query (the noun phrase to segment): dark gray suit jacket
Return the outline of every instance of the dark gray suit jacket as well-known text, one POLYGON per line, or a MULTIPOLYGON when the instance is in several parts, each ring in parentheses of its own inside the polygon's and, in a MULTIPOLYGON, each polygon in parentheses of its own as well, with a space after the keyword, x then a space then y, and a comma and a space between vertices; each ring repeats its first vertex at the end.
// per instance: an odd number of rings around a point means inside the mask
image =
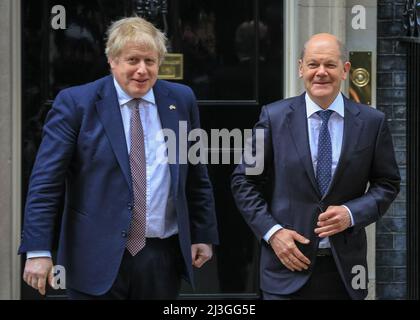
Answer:
MULTIPOLYGON (((311 261, 313 266, 316 261, 316 252, 320 239, 314 232, 319 213, 325 211, 329 205, 346 205, 352 212, 354 219, 354 226, 340 233, 330 237, 334 258, 350 296, 354 299, 363 299, 367 293, 367 289, 356 289, 352 287, 352 279, 357 275, 351 272, 355 266, 363 266, 367 276, 367 245, 365 227, 379 219, 386 211, 399 192, 400 176, 394 154, 392 139, 383 113, 365 105, 357 104, 344 97, 345 109, 343 143, 339 162, 327 193, 322 197, 318 189, 312 163, 308 135, 305 98, 305 93, 300 96, 280 101, 263 107, 259 120, 254 129, 264 129, 264 169, 261 175, 247 175, 245 170, 254 164, 239 164, 232 176, 232 191, 238 208, 257 237, 261 238, 276 224, 294 230, 311 241, 308 245, 297 244, 301 250, 311 261)), ((295 292, 304 285, 309 278, 313 268, 302 272, 290 272, 280 261, 267 243, 262 241, 260 268, 261 289, 270 293, 285 295, 295 292)))

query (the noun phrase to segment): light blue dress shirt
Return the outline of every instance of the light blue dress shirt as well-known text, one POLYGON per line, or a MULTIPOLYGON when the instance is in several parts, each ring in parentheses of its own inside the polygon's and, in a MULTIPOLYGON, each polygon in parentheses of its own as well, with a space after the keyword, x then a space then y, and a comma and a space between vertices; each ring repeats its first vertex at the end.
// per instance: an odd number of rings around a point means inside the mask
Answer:
MULTIPOLYGON (((331 116, 328 122, 328 128, 330 133, 332 148, 332 165, 331 169, 332 173, 332 180, 340 157, 342 145, 344 128, 344 101, 342 95, 339 94, 328 109, 334 111, 331 116)), ((324 110, 312 100, 308 94, 305 94, 306 110, 308 126, 308 135, 314 172, 316 172, 318 153, 318 139, 322 121, 320 116, 315 112, 324 110)), ((277 224, 270 229, 264 236, 264 240, 268 242, 271 236, 283 227, 281 225, 277 224)), ((319 248, 329 248, 330 245, 328 237, 320 239, 319 248)), ((345 205, 344 207, 349 211, 351 220, 351 225, 354 225, 354 223, 351 211, 345 205)))
MULTIPOLYGON (((147 201, 146 222, 146 237, 152 238, 165 238, 178 233, 178 227, 176 214, 172 197, 170 172, 168 163, 164 163, 155 157, 163 151, 167 149, 165 142, 160 119, 153 91, 151 88, 142 98, 139 104, 139 110, 144 133, 146 160, 147 201)), ((114 77, 114 84, 116 89, 121 112, 128 153, 130 153, 130 126, 131 110, 128 102, 133 99, 123 90, 114 77)), ((50 251, 32 251, 27 253, 27 258, 44 257, 51 257, 50 251)))

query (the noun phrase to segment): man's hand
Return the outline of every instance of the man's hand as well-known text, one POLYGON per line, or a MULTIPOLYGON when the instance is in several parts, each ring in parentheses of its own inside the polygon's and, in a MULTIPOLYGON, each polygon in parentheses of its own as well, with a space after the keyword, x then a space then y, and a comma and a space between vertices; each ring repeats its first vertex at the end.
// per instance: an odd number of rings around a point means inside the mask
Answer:
POLYGON ((314 230, 321 238, 328 237, 343 231, 351 226, 351 221, 350 214, 346 208, 342 206, 329 206, 326 211, 319 215, 317 226, 319 227, 314 230))
POLYGON ((53 266, 52 259, 48 257, 42 257, 38 258, 26 259, 25 267, 23 275, 23 280, 30 286, 39 291, 40 294, 45 295, 46 289, 46 282, 48 277, 48 282, 52 287, 53 281, 53 266))
POLYGON ((192 258, 192 265, 195 267, 199 268, 206 262, 211 259, 212 255, 212 246, 213 245, 209 244, 197 243, 199 244, 192 244, 191 248, 192 258))
POLYGON ((295 241, 297 241, 304 244, 308 244, 310 241, 301 235, 294 231, 283 228, 278 231, 272 235, 270 239, 270 243, 276 255, 280 260, 282 264, 292 271, 302 271, 303 269, 307 270, 310 263, 311 263, 309 259, 305 256, 302 253, 296 246, 295 241))

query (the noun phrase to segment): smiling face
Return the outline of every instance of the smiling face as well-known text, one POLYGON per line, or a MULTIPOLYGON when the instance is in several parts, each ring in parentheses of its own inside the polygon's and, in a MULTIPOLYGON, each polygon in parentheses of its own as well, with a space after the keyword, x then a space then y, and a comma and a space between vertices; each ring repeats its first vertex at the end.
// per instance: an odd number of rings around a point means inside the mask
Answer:
POLYGON ((132 43, 128 43, 117 57, 113 58, 109 58, 112 73, 120 86, 127 94, 133 98, 142 98, 154 85, 156 83, 159 69, 158 53, 154 50, 138 45, 132 43))
POLYGON ((304 81, 306 91, 314 102, 325 109, 334 101, 340 91, 341 81, 346 79, 350 68, 350 62, 343 63, 340 50, 339 44, 336 37, 328 34, 320 34, 312 37, 306 44, 304 56, 299 62, 299 75, 304 81))

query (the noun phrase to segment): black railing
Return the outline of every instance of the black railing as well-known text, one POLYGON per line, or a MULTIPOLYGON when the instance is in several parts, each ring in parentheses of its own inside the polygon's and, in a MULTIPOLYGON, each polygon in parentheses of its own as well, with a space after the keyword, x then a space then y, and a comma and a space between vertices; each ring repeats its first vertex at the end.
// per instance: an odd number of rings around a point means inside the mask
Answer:
POLYGON ((408 149, 407 162, 408 166, 407 170, 407 188, 408 186, 407 200, 408 218, 407 223, 408 227, 407 232, 407 265, 408 299, 419 299, 420 280, 419 275, 419 240, 420 220, 418 216, 420 208, 419 204, 420 184, 420 110, 420 41, 412 41, 407 43, 408 55, 407 64, 407 122, 408 126, 407 131, 407 143, 408 149))
POLYGON ((406 37, 402 40, 406 43, 407 51, 407 157, 407 208, 408 212, 407 221, 407 271, 408 299, 419 299, 420 280, 419 273, 419 240, 420 220, 418 216, 420 208, 419 204, 420 184, 419 172, 420 170, 420 97, 420 1, 407 0, 404 15, 404 24, 406 31, 406 37))
POLYGON ((403 14, 406 33, 401 40, 406 44, 407 52, 407 158, 407 286, 408 290, 407 294, 409 299, 419 299, 420 279, 419 271, 420 267, 419 260, 419 252, 420 248, 419 243, 420 221, 418 214, 420 211, 419 201, 420 187, 420 131, 420 86, 420 0, 406 0, 405 9, 403 14))
POLYGON ((406 2, 403 14, 404 20, 404 26, 407 32, 406 36, 411 37, 420 37, 420 0, 406 0, 406 2))

